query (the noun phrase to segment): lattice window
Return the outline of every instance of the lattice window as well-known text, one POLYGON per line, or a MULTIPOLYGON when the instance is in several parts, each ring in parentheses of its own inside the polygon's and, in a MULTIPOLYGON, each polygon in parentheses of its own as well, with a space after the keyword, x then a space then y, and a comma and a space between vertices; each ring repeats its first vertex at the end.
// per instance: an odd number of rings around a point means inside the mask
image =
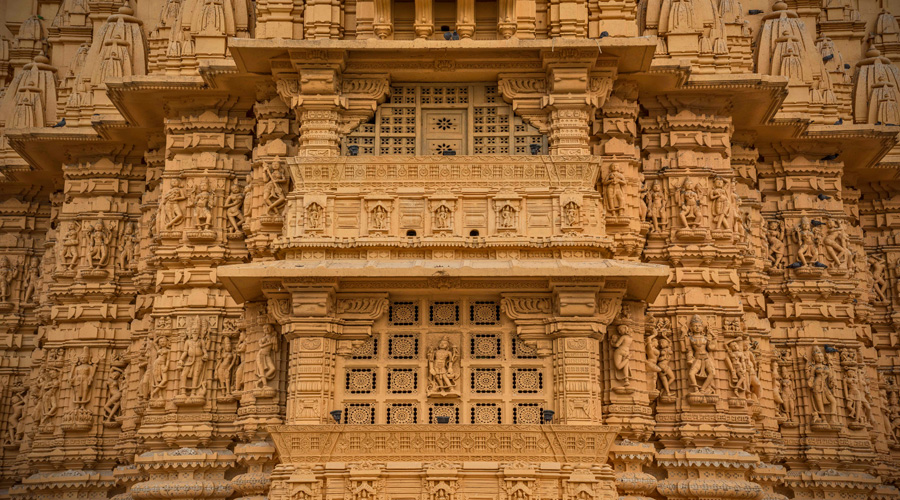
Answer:
POLYGON ((538 403, 518 403, 513 406, 513 424, 540 424, 542 420, 542 412, 543 410, 538 403))
POLYGON ((418 375, 415 369, 409 368, 395 368, 388 371, 387 383, 388 385, 388 392, 396 394, 403 394, 414 393, 418 388, 418 375))
POLYGON ((489 326, 498 325, 500 321, 500 307, 495 301, 477 301, 470 305, 470 322, 476 325, 482 325, 489 326))
POLYGON ((501 340, 499 334, 474 334, 470 340, 470 354, 473 359, 494 359, 500 357, 501 347, 501 340))
POLYGON ((429 423, 437 423, 437 417, 449 417, 451 423, 460 423, 460 412, 458 403, 434 403, 428 406, 428 419, 429 423))
POLYGON ((389 321, 392 325, 399 326, 409 326, 418 324, 419 318, 419 308, 417 304, 413 302, 394 302, 390 305, 389 312, 389 321))
POLYGON ((351 359, 373 359, 377 358, 378 338, 372 338, 354 345, 351 351, 351 359))
POLYGON ((472 370, 470 386, 472 392, 481 394, 490 393, 496 393, 500 391, 501 387, 501 374, 500 369, 494 368, 476 368, 472 370))
POLYGON ((349 403, 344 405, 344 424, 374 424, 375 416, 375 407, 373 403, 349 403))
POLYGON ((520 155, 547 154, 547 138, 534 127, 527 124, 512 111, 512 107, 501 98, 496 84, 451 85, 441 84, 435 85, 400 84, 392 86, 389 100, 378 107, 373 119, 361 125, 342 140, 342 155, 415 155, 442 154, 447 150, 454 150, 458 154, 475 154, 520 155))
POLYGON ((387 409, 386 422, 389 424, 415 424, 418 420, 418 409, 414 403, 393 403, 388 405, 387 409))
POLYGON ((512 339, 512 353, 514 358, 521 359, 536 359, 538 358, 536 346, 530 346, 524 343, 520 338, 517 337, 512 339))
POLYGON ((353 394, 370 394, 374 392, 376 387, 376 374, 373 369, 365 368, 355 368, 350 370, 346 373, 345 388, 348 393, 353 394))
POLYGON ((530 394, 539 393, 543 388, 543 376, 537 368, 515 368, 512 373, 512 385, 515 392, 522 394, 530 394))
POLYGON ((435 302, 429 306, 429 320, 432 325, 450 326, 458 324, 459 320, 459 304, 456 302, 435 302))
POLYGON ((477 403, 471 407, 471 424, 498 424, 502 423, 502 412, 498 403, 477 403))
POLYGON ((388 345, 388 354, 390 358, 397 359, 414 359, 418 358, 418 338, 412 334, 397 334, 389 336, 388 345))

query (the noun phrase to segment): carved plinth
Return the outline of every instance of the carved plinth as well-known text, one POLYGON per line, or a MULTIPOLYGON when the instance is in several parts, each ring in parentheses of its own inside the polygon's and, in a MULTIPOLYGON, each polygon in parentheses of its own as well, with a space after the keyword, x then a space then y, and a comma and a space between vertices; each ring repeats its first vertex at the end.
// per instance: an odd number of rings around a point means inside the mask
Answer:
POLYGON ((677 397, 673 395, 661 395, 658 400, 660 403, 667 404, 673 404, 677 401, 677 397))
POLYGON ((228 233, 226 236, 227 239, 232 241, 237 240, 242 240, 246 237, 244 233, 240 232, 237 232, 233 233, 228 233))
POLYGON ((272 228, 281 227, 284 222, 284 218, 280 216, 261 216, 258 220, 263 227, 268 227, 272 228))
POLYGON ((57 271, 52 274, 53 277, 58 280, 63 279, 73 279, 76 275, 76 270, 63 270, 61 271, 57 271))
POLYGON ((11 311, 15 308, 15 304, 11 302, 0 302, 0 312, 7 312, 11 311))
POLYGON ((71 410, 63 414, 60 426, 63 430, 69 432, 89 430, 92 426, 93 416, 88 410, 78 407, 71 410))
POLYGON ((815 422, 809 425, 813 430, 825 432, 830 431, 836 431, 841 429, 841 426, 838 424, 834 424, 827 422, 815 422))
MULTIPOLYGON (((627 217, 615 216, 608 216, 605 220, 607 226, 614 225, 628 225, 631 219, 627 217)), ((649 228, 649 223, 648 226, 649 228)))
POLYGON ((747 406, 747 401, 742 398, 729 398, 728 401, 729 407, 734 408, 743 408, 747 406))
POLYGON ((252 390, 252 395, 256 398, 270 398, 274 397, 277 393, 276 389, 266 386, 259 388, 252 390))
POLYGON ((206 400, 204 397, 198 396, 192 396, 178 395, 173 399, 175 406, 201 406, 205 404, 206 400))
POLYGON ((85 269, 81 270, 79 274, 81 278, 86 279, 103 279, 107 278, 110 274, 108 270, 102 269, 85 269))
POLYGON ((181 230, 167 230, 165 231, 161 231, 158 233, 158 237, 163 240, 181 240, 183 233, 181 230))
POLYGON ((825 272, 824 268, 808 266, 804 266, 796 269, 794 271, 797 276, 812 279, 817 279, 822 277, 825 272))
POLYGON ((675 231, 676 237, 683 240, 698 241, 706 240, 708 236, 707 230, 698 228, 696 229, 683 228, 675 231))
POLYGON ((186 235, 189 240, 195 242, 204 242, 215 241, 217 238, 217 233, 212 230, 201 230, 199 231, 190 231, 186 232, 186 235))
POLYGON ((720 240, 731 240, 734 234, 731 230, 712 230, 710 233, 713 239, 720 240))
POLYGON ((697 393, 693 393, 686 396, 687 401, 692 405, 703 406, 713 406, 717 403, 719 398, 718 395, 713 394, 697 393))

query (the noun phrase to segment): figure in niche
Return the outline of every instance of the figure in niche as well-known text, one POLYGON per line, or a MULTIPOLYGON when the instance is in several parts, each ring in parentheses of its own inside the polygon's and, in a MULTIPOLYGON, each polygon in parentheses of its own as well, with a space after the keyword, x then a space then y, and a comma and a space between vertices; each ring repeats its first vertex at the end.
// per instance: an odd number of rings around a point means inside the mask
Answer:
POLYGON ((180 204, 187 199, 183 191, 181 179, 176 178, 172 179, 170 189, 165 195, 162 204, 164 212, 164 229, 171 230, 184 221, 184 215, 180 204))
POLYGON ((785 402, 783 394, 783 386, 779 363, 777 359, 773 359, 771 363, 771 369, 773 381, 772 390, 773 400, 776 405, 776 411, 779 421, 786 420, 785 402))
POLYGON ((610 173, 607 177, 606 182, 606 199, 607 210, 612 217, 621 217, 625 209, 625 187, 627 184, 627 180, 625 176, 621 171, 621 167, 617 164, 613 164, 610 169, 610 173))
POLYGON ((654 181, 646 197, 647 211, 648 217, 651 224, 651 230, 658 233, 665 225, 664 217, 665 201, 665 193, 663 192, 662 185, 659 181, 654 181))
POLYGON ((731 209, 730 202, 732 198, 729 194, 724 179, 718 177, 713 180, 713 187, 710 193, 709 197, 712 203, 711 208, 715 229, 731 229, 731 224, 729 219, 733 212, 731 209))
POLYGON ((137 363, 139 375, 138 390, 138 398, 143 401, 147 400, 150 396, 151 389, 153 385, 153 379, 152 364, 156 357, 156 342, 150 338, 145 338, 142 343, 137 363))
POLYGON ((306 225, 307 229, 321 229, 324 221, 324 209, 317 203, 313 202, 306 208, 306 225))
POLYGON ((822 242, 827 255, 834 266, 841 269, 847 265, 847 260, 851 255, 849 238, 844 230, 840 221, 835 219, 829 219, 827 223, 828 229, 822 242))
POLYGON ((231 338, 227 336, 223 336, 219 358, 216 367, 216 377, 222 394, 226 397, 230 397, 234 390, 233 381, 233 371, 236 360, 231 338))
POLYGON ((860 374, 856 367, 851 367, 845 371, 844 386, 844 395, 846 402, 848 414, 848 418, 857 426, 864 426, 868 424, 866 409, 867 405, 871 411, 871 407, 864 397, 861 385, 860 374))
POLYGON ((286 202, 286 199, 283 186, 285 179, 281 170, 277 165, 265 169, 267 180, 264 187, 263 198, 269 215, 280 215, 282 209, 286 202))
POLYGON ((234 394, 237 395, 243 391, 245 386, 245 375, 244 362, 246 358, 247 345, 245 335, 245 331, 241 330, 239 334, 238 341, 235 350, 235 367, 234 390, 234 394))
POLYGON ((116 422, 116 418, 120 415, 122 398, 126 390, 125 386, 126 380, 122 369, 113 367, 110 374, 111 379, 107 382, 108 392, 107 400, 103 408, 103 419, 105 424, 112 424, 116 422))
POLYGON ((109 254, 110 233, 102 220, 97 220, 90 230, 88 235, 89 247, 88 251, 89 261, 92 268, 98 269, 107 265, 109 254))
POLYGON ((23 297, 24 302, 29 303, 34 303, 35 294, 41 285, 42 276, 40 266, 40 261, 35 257, 31 259, 30 265, 25 277, 23 297))
POLYGON ((190 206, 194 208, 195 228, 202 231, 207 231, 211 229, 212 221, 212 213, 215 203, 214 196, 211 190, 209 179, 207 178, 200 183, 198 190, 192 193, 190 206))
POLYGON ((152 385, 150 395, 151 399, 156 399, 164 395, 163 392, 168 385, 169 380, 170 358, 170 349, 167 337, 160 337, 157 341, 156 356, 149 371, 152 376, 152 385))
POLYGON ((120 240, 121 245, 120 252, 117 257, 117 266, 122 270, 126 270, 132 267, 134 263, 135 253, 135 247, 138 241, 139 241, 136 234, 135 224, 129 221, 124 227, 122 236, 120 240))
POLYGON ((270 380, 274 378, 277 370, 274 360, 273 353, 278 349, 278 341, 276 332, 272 324, 265 324, 263 328, 263 334, 259 341, 259 348, 257 352, 256 369, 257 381, 259 388, 264 388, 270 380))
POLYGON ((505 204, 501 209, 499 213, 500 217, 498 223, 499 227, 505 229, 510 229, 514 228, 515 224, 514 219, 515 215, 514 210, 509 204, 505 204))
POLYGON ((699 227, 703 223, 703 218, 701 204, 701 196, 693 180, 686 177, 678 191, 678 195, 680 207, 679 218, 684 228, 694 229, 699 227))
MULTIPOLYGON (((61 378, 58 370, 45 366, 38 381, 41 390, 40 395, 40 402, 38 408, 37 416, 39 416, 39 426, 42 427, 52 418, 56 416, 59 410, 58 401, 59 390, 61 385, 61 378)), ((74 380, 71 380, 72 386, 75 389, 74 380)), ((72 398, 76 405, 80 404, 72 398)), ((36 417, 33 421, 38 421, 36 417)))
POLYGON ((378 205, 373 208, 371 215, 372 230, 379 230, 379 231, 388 229, 388 213, 386 208, 380 205, 378 205))
POLYGON ((460 356, 458 348, 451 345, 449 340, 445 335, 436 347, 430 347, 427 352, 429 376, 429 392, 444 394, 451 393, 455 391, 456 382, 460 374, 456 371, 454 366, 460 356))
POLYGON ((437 230, 443 230, 450 229, 451 214, 451 210, 445 205, 441 205, 435 210, 434 217, 434 228, 437 230))
POLYGON ((749 391, 751 395, 758 399, 761 394, 761 383, 759 377, 759 365, 757 360, 758 344, 757 340, 751 341, 749 337, 745 337, 742 342, 744 352, 744 356, 747 363, 748 378, 749 386, 749 391))
POLYGON ((616 380, 624 380, 624 385, 630 385, 631 379, 631 348, 633 341, 629 328, 625 325, 619 325, 615 328, 617 334, 612 345, 614 349, 613 354, 613 364, 615 371, 616 380))
POLYGON ((97 367, 89 358, 89 352, 86 346, 78 357, 71 370, 69 376, 70 383, 73 389, 73 403, 82 406, 90 403, 91 390, 97 367))
POLYGON ((813 359, 804 356, 806 363, 807 387, 810 389, 813 403, 812 408, 813 423, 824 423, 826 419, 822 418, 826 411, 826 405, 831 415, 837 407, 837 401, 834 395, 835 380, 831 367, 827 362, 824 354, 818 346, 813 347, 813 359))
POLYGON ((888 284, 887 279, 886 263, 884 257, 880 253, 876 253, 869 256, 870 274, 873 281, 873 292, 877 300, 882 302, 887 301, 888 284))
POLYGON ((699 315, 693 315, 687 330, 683 349, 687 356, 687 361, 690 366, 688 374, 691 390, 695 393, 712 393, 714 389, 713 385, 716 369, 714 360, 710 353, 715 350, 715 339, 699 315), (703 379, 702 385, 698 383, 698 379, 703 379))
POLYGON ((19 272, 18 268, 14 268, 7 256, 2 256, 0 259, 0 302, 9 302, 13 280, 18 276, 19 272))
POLYGON ((73 270, 77 265, 79 253, 80 241, 80 224, 73 221, 67 228, 66 234, 64 238, 63 245, 64 249, 63 254, 63 261, 69 270, 73 270))
POLYGON ((671 340, 664 330, 659 337, 659 349, 660 353, 657 365, 659 369, 659 376, 662 387, 662 396, 673 396, 671 388, 675 382, 676 378, 674 371, 671 364, 674 357, 674 349, 671 340))
POLYGON ((818 263, 819 251, 819 241, 818 236, 812 228, 810 220, 804 216, 801 220, 799 224, 794 230, 794 240, 799 244, 798 253, 799 260, 802 266, 808 266, 814 263, 818 263))
POLYGON ((571 201, 565 205, 563 211, 563 222, 565 226, 571 227, 575 227, 580 225, 581 216, 580 213, 580 207, 573 201, 571 201))
POLYGON ((203 369, 206 361, 208 361, 208 354, 200 337, 201 331, 201 326, 198 320, 197 325, 193 328, 190 335, 184 342, 182 354, 178 361, 177 368, 180 372, 180 384, 179 395, 186 397, 199 397, 205 390, 203 376, 203 369))
POLYGON ((786 248, 784 240, 784 233, 781 225, 776 221, 769 221, 767 227, 766 238, 769 250, 769 257, 772 268, 779 269, 784 266, 784 259, 786 248))
POLYGON ((748 363, 744 352, 740 345, 740 339, 734 339, 726 344, 726 366, 728 369, 731 377, 730 384, 736 396, 740 398, 746 398, 750 391, 748 363))

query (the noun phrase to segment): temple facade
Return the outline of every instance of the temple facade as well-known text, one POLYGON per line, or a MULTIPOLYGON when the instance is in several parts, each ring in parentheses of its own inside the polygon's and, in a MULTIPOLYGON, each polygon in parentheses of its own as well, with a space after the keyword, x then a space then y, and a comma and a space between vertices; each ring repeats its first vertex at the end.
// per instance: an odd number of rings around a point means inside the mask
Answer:
POLYGON ((0 0, 0 500, 900 500, 900 29, 898 0, 0 0))

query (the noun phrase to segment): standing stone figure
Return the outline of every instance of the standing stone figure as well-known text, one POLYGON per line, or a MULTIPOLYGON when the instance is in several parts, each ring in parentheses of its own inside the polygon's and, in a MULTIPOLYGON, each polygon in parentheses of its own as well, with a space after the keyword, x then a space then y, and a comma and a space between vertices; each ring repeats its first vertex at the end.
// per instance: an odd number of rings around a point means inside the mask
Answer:
POLYGON ((715 349, 715 339, 699 315, 694 315, 690 321, 683 349, 687 356, 687 361, 690 366, 688 376, 692 392, 709 393, 714 392, 715 373, 716 369, 715 362, 711 354, 715 349), (698 384, 698 379, 703 379, 702 385, 698 384))
POLYGON ((204 389, 203 370, 205 362, 208 361, 208 355, 206 350, 200 337, 201 327, 199 323, 192 330, 190 335, 184 342, 182 354, 178 361, 177 368, 180 372, 180 383, 179 396, 194 397, 199 396, 204 389))
POLYGON ((26 303, 33 303, 35 294, 40 286, 41 279, 40 262, 35 256, 31 260, 29 268, 25 276, 23 296, 23 301, 26 303))
POLYGON ((662 185, 658 180, 653 182, 649 191, 646 196, 647 214, 651 224, 651 230, 654 232, 660 232, 661 228, 665 227, 664 213, 666 200, 666 196, 662 189, 662 185))
POLYGON ((181 223, 184 219, 183 209, 181 207, 181 202, 186 200, 187 198, 183 192, 181 180, 177 178, 172 179, 170 190, 164 196, 162 202, 162 207, 164 215, 163 221, 165 230, 171 230, 181 223))
POLYGON ((680 209, 679 218, 684 228, 694 229, 699 227, 703 221, 703 217, 701 203, 701 196, 695 182, 690 178, 685 178, 677 194, 678 194, 680 209))
POLYGON ((621 171, 621 167, 617 164, 613 164, 610 169, 610 172, 606 179, 606 196, 605 198, 607 210, 612 217, 621 217, 625 209, 625 187, 627 184, 627 180, 625 176, 621 171))
POLYGON ((96 270, 107 265, 109 255, 110 233, 103 220, 97 220, 89 232, 88 237, 89 245, 88 252, 90 265, 96 270))
POLYGON ((89 358, 89 352, 86 346, 83 351, 78 357, 71 370, 69 376, 69 380, 73 390, 73 403, 80 406, 87 405, 90 401, 91 392, 94 376, 97 369, 96 365, 89 358))
POLYGON ((106 402, 103 408, 103 419, 105 424, 111 424, 115 423, 116 419, 120 412, 121 408, 122 400, 126 390, 126 380, 123 369, 118 368, 113 368, 110 373, 110 379, 107 383, 108 389, 108 394, 106 402))
POLYGON ((823 416, 828 406, 828 413, 833 414, 837 406, 837 401, 834 395, 835 380, 831 367, 827 362, 824 354, 818 346, 813 347, 813 359, 811 360, 804 356, 806 363, 807 385, 811 392, 812 400, 812 411, 813 423, 822 423, 827 421, 823 416))
POLYGON ((804 216, 798 225, 794 230, 794 239, 799 245, 797 252, 799 262, 804 266, 809 266, 818 262, 819 252, 819 241, 818 236, 812 228, 810 220, 804 216))
POLYGON ((229 224, 229 234, 241 234, 244 220, 244 211, 243 207, 245 199, 245 195, 238 183, 234 182, 231 187, 230 193, 224 203, 225 214, 229 224))
POLYGON ((212 212, 215 207, 215 198, 210 186, 209 179, 205 178, 199 185, 199 189, 192 194, 190 204, 194 209, 195 228, 202 231, 207 231, 211 229, 212 221, 212 212))
POLYGON ((0 258, 0 302, 9 302, 13 280, 18 276, 19 272, 18 268, 14 268, 7 257, 5 255, 0 258))
POLYGON ((259 387, 262 388, 266 386, 269 380, 273 379, 277 370, 273 357, 273 352, 277 351, 278 343, 277 335, 272 324, 265 324, 263 328, 263 334, 259 341, 259 348, 257 352, 256 367, 257 382, 259 387))
POLYGON ((459 377, 459 373, 455 369, 455 364, 459 357, 459 349, 451 345, 449 340, 445 335, 440 341, 436 347, 430 347, 427 353, 429 377, 429 392, 446 394, 455 390, 456 381, 459 377))
POLYGON ((151 399, 156 399, 161 396, 165 396, 164 392, 168 385, 169 380, 170 358, 170 350, 168 338, 164 337, 160 337, 157 341, 156 356, 148 370, 152 377, 152 385, 150 395, 151 399))
POLYGON ((616 380, 623 380, 626 386, 630 384, 631 380, 631 347, 633 339, 630 333, 630 329, 625 325, 618 325, 616 328, 617 335, 612 345, 614 349, 613 356, 613 364, 615 371, 616 380))
POLYGON ((224 397, 230 397, 233 391, 233 371, 235 364, 235 356, 232 344, 231 337, 223 336, 219 357, 216 367, 216 375, 220 390, 224 397))
POLYGON ((713 188, 710 192, 709 198, 712 203, 711 208, 713 220, 716 229, 730 229, 731 225, 729 218, 733 213, 731 202, 732 198, 729 194, 724 179, 718 177, 713 180, 713 188))
POLYGON ((769 221, 767 226, 766 235, 766 239, 769 250, 769 257, 772 268, 778 269, 784 267, 784 259, 786 247, 784 240, 784 233, 780 224, 776 221, 769 221))

